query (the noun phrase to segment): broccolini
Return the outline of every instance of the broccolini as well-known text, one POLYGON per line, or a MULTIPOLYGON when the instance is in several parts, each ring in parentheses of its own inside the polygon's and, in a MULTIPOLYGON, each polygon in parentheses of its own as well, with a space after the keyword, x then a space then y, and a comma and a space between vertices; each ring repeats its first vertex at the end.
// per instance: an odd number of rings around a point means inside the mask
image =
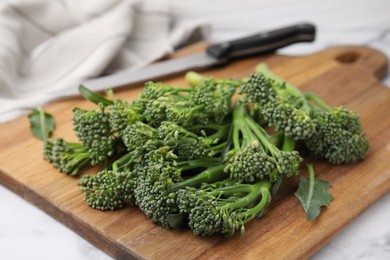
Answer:
MULTIPOLYGON (((238 230, 244 233, 246 223, 262 215, 282 180, 298 174, 302 158, 297 148, 300 143, 305 145, 315 157, 327 159, 331 164, 351 163, 364 158, 369 148, 358 114, 343 107, 332 108, 316 95, 305 93, 270 72, 265 65, 260 65, 257 73, 244 80, 206 78, 194 72, 186 73, 189 88, 166 85, 162 83, 147 82, 138 100, 134 101, 111 97, 107 98, 80 86, 80 92, 85 98, 98 106, 94 109, 73 108, 73 126, 80 143, 66 141, 61 138, 49 138, 55 123, 48 119, 52 127, 39 129, 37 125, 37 115, 33 116, 35 132, 40 132, 44 143, 44 158, 60 171, 75 176, 84 168, 100 164, 102 169, 96 176, 82 176, 78 183, 88 205, 98 210, 115 210, 131 205, 139 207, 149 219, 165 228, 174 228, 187 224, 195 234, 205 236, 216 234, 231 236, 238 230), (233 96, 238 88, 238 100, 233 103, 233 96)), ((314 178, 314 168, 310 168, 311 183, 321 184, 327 201, 319 206, 327 205, 332 197, 324 191, 330 187, 328 182, 314 178)), ((313 198, 313 187, 304 177, 298 196, 313 198)), ((315 218, 320 211, 307 198, 305 210, 313 206, 315 212, 310 219, 315 218)), ((40 110, 40 119, 49 116, 40 110)))

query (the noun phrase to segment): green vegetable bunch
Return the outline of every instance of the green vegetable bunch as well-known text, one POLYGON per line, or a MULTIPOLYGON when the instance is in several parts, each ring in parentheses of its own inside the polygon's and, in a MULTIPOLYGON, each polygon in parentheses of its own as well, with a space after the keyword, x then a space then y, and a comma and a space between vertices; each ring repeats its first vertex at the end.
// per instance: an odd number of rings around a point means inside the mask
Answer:
MULTIPOLYGON (((137 206, 152 221, 166 228, 176 228, 187 224, 195 234, 205 236, 216 234, 232 237, 239 229, 243 235, 245 224, 263 214, 282 181, 299 173, 303 159, 297 147, 306 146, 315 157, 326 159, 333 164, 352 163, 364 158, 369 146, 359 120, 358 114, 343 107, 335 108, 330 107, 316 95, 303 92, 270 72, 265 65, 260 65, 257 73, 244 80, 205 78, 194 72, 187 73, 186 78, 191 87, 184 88, 147 81, 143 92, 136 101, 105 97, 80 85, 80 93, 88 100, 98 105, 95 109, 73 108, 73 128, 79 141, 75 142, 50 137, 55 125, 53 118, 41 109, 34 110, 30 117, 32 132, 44 142, 44 158, 60 171, 75 176, 90 166, 101 165, 102 169, 97 175, 83 176, 78 183, 88 205, 99 210, 115 210, 131 205, 137 206), (233 103, 234 93, 239 94, 233 103)), ((309 178, 303 177, 296 195, 302 203, 309 220, 316 218, 322 206, 328 205, 332 197, 326 190, 331 186, 325 181, 315 178, 314 166, 308 165, 309 178)))

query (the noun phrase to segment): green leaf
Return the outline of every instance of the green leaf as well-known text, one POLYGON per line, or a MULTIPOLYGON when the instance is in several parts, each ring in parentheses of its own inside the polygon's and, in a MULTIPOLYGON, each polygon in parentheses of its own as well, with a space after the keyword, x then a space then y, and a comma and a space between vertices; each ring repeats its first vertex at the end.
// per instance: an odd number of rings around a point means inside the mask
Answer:
POLYGON ((101 103, 102 104, 105 106, 108 106, 113 104, 113 101, 111 100, 106 99, 106 98, 98 93, 91 90, 82 85, 79 85, 79 93, 86 99, 98 105, 101 103))
POLYGON ((50 137, 54 130, 56 126, 54 118, 49 114, 43 111, 44 110, 40 107, 37 108, 32 110, 32 111, 28 116, 30 123, 30 127, 33 134, 36 138, 40 140, 45 141, 50 137))
POLYGON ((312 164, 306 164, 309 172, 309 178, 302 176, 300 180, 299 188, 295 194, 299 200, 303 207, 306 213, 306 220, 314 220, 320 213, 320 209, 324 206, 328 206, 333 197, 327 190, 332 186, 328 182, 320 179, 315 178, 314 168, 312 164))

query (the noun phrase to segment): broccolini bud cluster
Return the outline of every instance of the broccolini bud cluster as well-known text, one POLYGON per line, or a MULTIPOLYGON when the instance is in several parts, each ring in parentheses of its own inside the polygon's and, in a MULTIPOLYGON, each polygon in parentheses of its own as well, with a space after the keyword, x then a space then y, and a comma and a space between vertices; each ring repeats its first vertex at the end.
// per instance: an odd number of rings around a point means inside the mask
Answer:
POLYGON ((294 107, 287 103, 283 102, 279 100, 275 100, 275 101, 263 106, 261 112, 264 119, 268 121, 269 125, 275 126, 277 131, 283 131, 287 136, 291 136, 295 139, 301 140, 306 138, 312 135, 315 131, 316 126, 314 121, 310 117, 307 113, 294 107))
POLYGON ((207 124, 213 122, 221 123, 230 113, 231 98, 235 90, 235 86, 232 86, 230 81, 225 83, 213 80, 202 82, 201 86, 190 88, 181 88, 150 82, 145 85, 145 89, 139 100, 145 110, 143 114, 147 123, 154 127, 158 127, 163 121, 171 121, 176 123, 181 126, 189 126, 199 124, 207 124))
POLYGON ((247 182, 253 182, 257 180, 267 180, 273 182, 277 180, 279 176, 289 176, 297 174, 299 170, 299 165, 302 160, 297 151, 294 151, 295 142, 292 141, 288 143, 289 138, 285 136, 285 144, 282 150, 275 146, 268 135, 263 128, 259 125, 247 114, 243 102, 236 105, 233 114, 233 127, 232 136, 234 147, 227 155, 227 164, 225 170, 230 173, 231 178, 247 182))
POLYGON ((263 118, 267 120, 269 125, 275 126, 277 131, 281 131, 297 140, 303 140, 308 148, 315 157, 327 159, 331 164, 351 163, 362 159, 366 156, 369 146, 366 136, 362 131, 358 114, 345 108, 331 108, 320 98, 313 94, 303 93, 295 87, 274 75, 264 65, 258 67, 261 74, 255 75, 240 89, 256 107, 263 118), (264 96, 258 93, 258 90, 266 95, 264 96), (270 92, 265 91, 271 86, 270 92), (268 79, 268 84, 264 83, 268 79))
POLYGON ((134 178, 130 172, 115 172, 104 169, 95 176, 85 176, 80 180, 78 184, 85 196, 85 201, 93 208, 101 210, 113 210, 117 209, 122 208, 131 202, 133 198, 132 192, 134 188, 134 178))
POLYGON ((111 131, 121 134, 127 126, 132 124, 143 119, 142 113, 142 109, 137 102, 131 102, 120 99, 114 100, 112 105, 108 106, 110 113, 110 125, 111 131))
POLYGON ((110 125, 110 114, 106 112, 103 106, 101 106, 95 110, 86 110, 78 108, 74 108, 73 113, 74 111, 73 120, 74 126, 74 130, 77 136, 82 143, 89 151, 92 165, 94 165, 106 162, 110 156, 114 155, 115 143, 115 138, 112 133, 110 125))
POLYGON ((143 173, 140 173, 137 179, 137 187, 135 190, 135 195, 136 203, 140 209, 144 212, 144 214, 154 222, 159 224, 168 229, 170 226, 167 216, 178 212, 178 209, 176 205, 176 197, 175 193, 169 190, 169 184, 173 182, 177 182, 182 180, 181 175, 181 171, 174 167, 169 165, 161 165, 158 164, 147 166, 142 169, 143 173))
POLYGON ((172 227, 169 216, 179 213, 176 197, 177 191, 185 187, 198 187, 203 183, 220 180, 226 178, 226 175, 223 171, 224 166, 217 160, 194 160, 190 161, 182 161, 175 164, 149 164, 142 169, 142 173, 138 173, 137 186, 135 190, 135 195, 136 203, 143 212, 154 222, 168 228, 172 227), (187 177, 186 172, 197 170, 194 176, 187 177), (204 168, 203 172, 200 169, 204 168))
POLYGON ((275 91, 272 85, 272 81, 265 77, 264 74, 254 74, 250 76, 247 82, 244 83, 240 88, 240 94, 243 94, 243 99, 247 99, 251 102, 258 104, 262 107, 267 105, 277 100, 277 96, 275 91))
POLYGON ((66 173, 73 176, 78 174, 81 169, 86 166, 89 166, 91 161, 89 152, 81 143, 76 143, 68 142, 61 138, 56 139, 49 139, 45 142, 44 149, 44 159, 50 163, 61 172, 66 173))
POLYGON ((344 108, 337 108, 316 115, 317 127, 317 131, 312 137, 305 140, 305 144, 315 157, 327 159, 330 163, 335 164, 351 163, 365 158, 367 152, 370 147, 365 134, 361 134, 361 127, 356 113, 350 112, 344 108))
POLYGON ((198 189, 188 188, 181 190, 178 194, 179 206, 181 211, 189 215, 189 225, 195 234, 205 236, 209 236, 216 233, 220 233, 226 236, 232 236, 239 228, 242 234, 245 232, 245 224, 254 218, 261 215, 271 199, 270 189, 272 185, 268 182, 262 181, 252 184, 245 184, 235 183, 228 179, 222 183, 227 182, 228 185, 219 184, 213 185, 206 185, 198 189))
MULTIPOLYGON (((214 134, 208 137, 204 136, 199 136, 194 133, 189 131, 182 127, 177 124, 170 121, 164 121, 158 129, 159 131, 159 136, 163 144, 172 148, 175 152, 178 157, 182 159, 188 160, 202 158, 207 157, 211 157, 216 154, 220 153, 222 149, 227 144, 218 142, 223 139, 227 134, 227 130, 228 130, 226 126, 219 126, 218 131, 214 134)), ((205 129, 207 126, 205 124, 205 129)))
POLYGON ((242 86, 240 90, 250 102, 254 103, 258 109, 260 114, 268 123, 270 125, 275 127, 277 131, 283 131, 287 136, 291 136, 295 139, 304 139, 309 136, 312 135, 315 130, 315 125, 310 117, 307 102, 298 90, 284 83, 281 83, 270 78, 263 74, 253 74, 248 81, 242 86))
POLYGON ((275 170, 276 166, 274 160, 264 152, 257 140, 253 140, 252 142, 242 149, 229 156, 230 157, 227 161, 227 165, 225 169, 228 172, 230 172, 230 176, 235 179, 242 180, 246 182, 253 182, 259 179, 266 179, 268 178, 274 180, 277 172, 275 170))
POLYGON ((210 79, 202 82, 196 89, 197 90, 191 93, 191 94, 195 104, 200 105, 205 105, 204 109, 209 113, 207 114, 213 114, 215 122, 221 123, 230 113, 231 109, 231 98, 235 91, 235 84, 230 81, 219 81, 214 79, 210 79))
POLYGON ((156 149, 161 146, 161 142, 158 135, 158 130, 145 123, 139 121, 135 123, 127 126, 123 132, 122 139, 126 147, 129 152, 133 152, 140 155, 145 153, 156 149))

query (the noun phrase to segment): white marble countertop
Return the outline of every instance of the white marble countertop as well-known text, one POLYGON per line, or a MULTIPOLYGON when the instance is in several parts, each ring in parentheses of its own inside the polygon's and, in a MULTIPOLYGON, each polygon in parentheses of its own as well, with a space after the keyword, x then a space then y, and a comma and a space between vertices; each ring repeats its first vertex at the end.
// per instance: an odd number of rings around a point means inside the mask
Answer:
MULTIPOLYGON (((312 21, 317 25, 318 31, 317 41, 312 44, 299 45, 283 49, 280 53, 289 54, 308 54, 330 46, 341 44, 363 44, 379 49, 390 58, 390 0, 376 0, 366 1, 362 0, 326 1, 319 0, 305 1, 294 1, 282 0, 267 2, 254 0, 234 1, 212 0, 201 3, 195 0, 175 1, 171 0, 173 13, 180 19, 187 19, 200 16, 211 24, 211 30, 208 36, 211 41, 217 41, 242 35, 264 28, 274 28, 299 21, 312 21), (274 19, 280 16, 284 19, 274 19)), ((112 258, 39 209, 30 204, 0 185, 0 259, 54 259, 61 260, 110 259, 112 258)), ((345 260, 352 259, 364 259, 381 260, 390 259, 390 193, 369 208, 344 229, 339 234, 311 258, 316 260, 335 259, 345 260)), ((390 87, 390 79, 386 78, 385 83, 390 87)))

